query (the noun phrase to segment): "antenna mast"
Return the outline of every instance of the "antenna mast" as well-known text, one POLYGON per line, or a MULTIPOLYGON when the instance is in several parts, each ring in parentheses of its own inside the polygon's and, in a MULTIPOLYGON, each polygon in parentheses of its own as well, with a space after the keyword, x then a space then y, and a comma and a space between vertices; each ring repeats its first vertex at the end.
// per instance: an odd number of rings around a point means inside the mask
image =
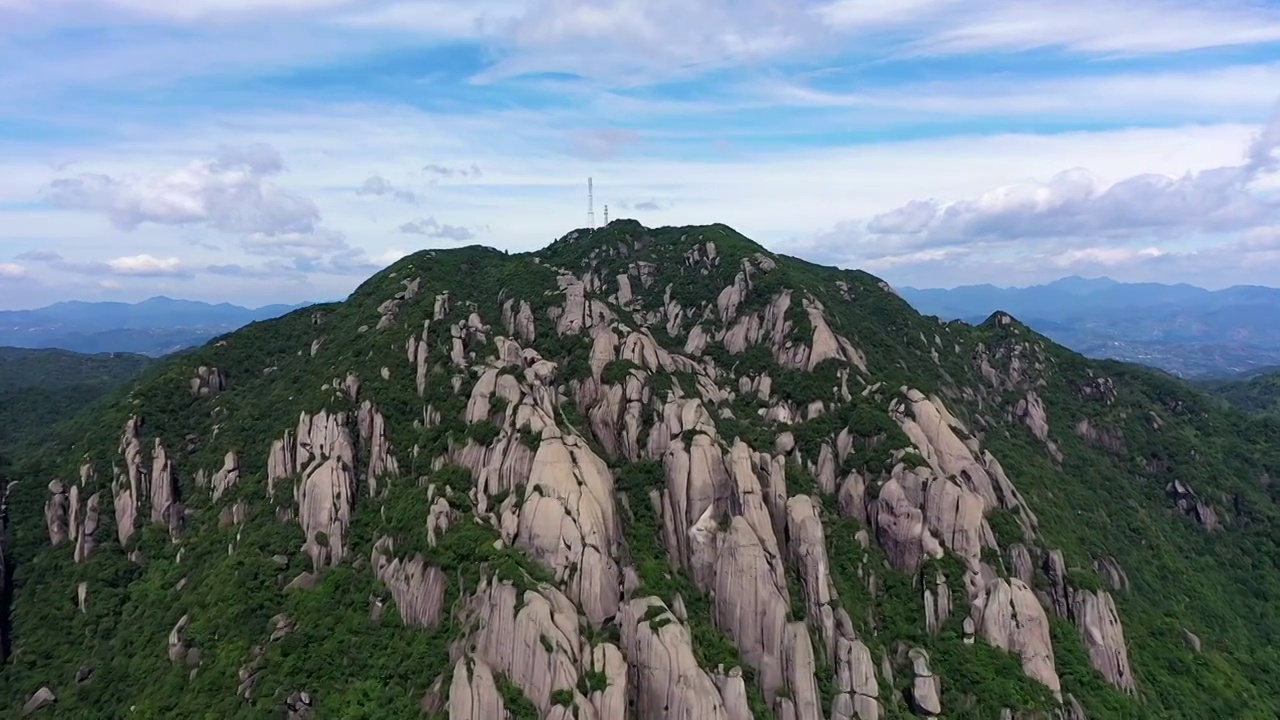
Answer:
POLYGON ((606 203, 604 206, 604 225, 608 226, 609 222, 608 207, 606 203))
POLYGON ((591 230, 595 228, 595 221, 593 203, 593 181, 590 176, 588 179, 588 226, 591 230))

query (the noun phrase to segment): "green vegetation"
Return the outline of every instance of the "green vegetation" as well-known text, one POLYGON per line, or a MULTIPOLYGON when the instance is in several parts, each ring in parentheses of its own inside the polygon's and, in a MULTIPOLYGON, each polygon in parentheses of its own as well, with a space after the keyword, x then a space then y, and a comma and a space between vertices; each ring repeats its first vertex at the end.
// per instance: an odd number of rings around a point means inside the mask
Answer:
MULTIPOLYGON (((579 232, 536 254, 511 255, 479 247, 417 253, 363 283, 346 302, 310 307, 153 364, 132 357, 64 373, 54 364, 24 371, 27 385, 7 387, 0 373, 0 451, 11 432, 11 479, 14 652, 0 674, 5 710, 16 711, 35 689, 48 684, 59 696, 48 717, 271 717, 294 689, 316 694, 320 718, 414 718, 437 677, 449 688, 450 645, 465 635, 460 603, 486 576, 527 589, 572 579, 575 567, 558 577, 509 544, 473 503, 476 482, 454 452, 469 440, 490 447, 525 408, 495 400, 488 418, 468 425, 462 419, 481 364, 494 353, 507 301, 530 303, 538 333, 530 347, 557 365, 548 402, 557 426, 575 429, 614 470, 622 544, 618 563, 635 569, 638 593, 684 604, 687 622, 656 606, 645 618, 652 626, 687 625, 700 666, 743 669, 755 718, 774 717, 752 669, 712 613, 713 601, 672 558, 650 493, 667 489, 661 455, 629 463, 592 432, 605 421, 576 394, 590 375, 591 340, 553 332, 560 269, 601 282, 591 299, 608 304, 614 276, 631 272, 635 312, 609 309, 634 330, 669 299, 712 334, 721 329, 715 300, 749 262, 777 266, 754 274, 738 313, 757 311, 790 290, 788 342, 810 342, 814 324, 803 302, 820 303, 829 327, 865 355, 854 363, 829 358, 810 371, 780 367, 770 348, 758 344, 735 356, 713 341, 696 362, 726 393, 721 402, 704 401, 723 447, 738 439, 765 453, 788 431, 808 464, 841 432, 850 440, 836 480, 860 473, 871 499, 897 463, 925 464, 892 414, 908 387, 937 398, 1000 463, 1037 519, 1037 538, 1026 538, 1013 512, 992 508, 986 519, 1002 550, 1017 542, 1063 551, 1072 588, 1113 592, 1139 691, 1132 697, 1113 689, 1092 666, 1078 628, 1051 617, 1052 644, 1061 685, 1095 718, 1272 718, 1280 687, 1280 490, 1280 417, 1217 388, 1225 403, 1158 372, 1081 358, 1016 323, 994 318, 978 327, 919 316, 873 276, 773 255, 725 226, 646 229, 629 220, 579 232), (280 481, 268 500, 266 474, 270 444, 298 425, 300 412, 356 413, 340 385, 350 371, 383 415, 400 475, 366 482, 370 448, 357 443, 356 491, 344 562, 319 572, 311 589, 286 589, 311 568, 294 510, 294 480, 280 481), (150 522, 122 549, 110 500, 122 426, 133 413, 143 417, 142 445, 165 444, 188 516, 178 544, 150 522), (403 625, 388 589, 369 572, 374 543, 393 538, 396 557, 420 556, 447 577, 443 620, 432 630, 403 625), (84 490, 102 497, 96 550, 77 565, 67 544, 51 550, 43 516, 51 478, 74 482, 84 461, 97 471, 84 490), (83 411, 55 428, 70 402, 17 405, 3 393, 27 392, 35 386, 71 388, 90 382, 83 411), (1016 418, 1014 408, 1032 390, 1043 400, 1059 459, 1016 418), (231 449, 241 457, 241 481, 215 504, 194 477, 217 470, 231 449), (1175 480, 1189 486, 1217 520, 1212 531, 1176 507, 1166 488, 1175 480), (210 397, 192 397, 188 382, 201 364, 226 371, 230 388, 210 397), (456 514, 449 529, 428 541, 429 491, 446 497, 456 514), (190 618, 182 641, 200 652, 199 663, 170 662, 167 636, 183 616, 190 618), (405 350, 422 341, 428 368, 421 393, 405 350), (1112 557, 1128 578, 1128 590, 1113 588, 1095 563, 1112 557), (784 401, 800 412, 789 425, 764 421, 764 410, 784 401), (739 377, 772 382, 767 400, 739 388, 739 377), (1082 419, 1120 440, 1105 444, 1076 431, 1082 419), (247 515, 239 526, 225 522, 224 511, 242 501, 247 515), (255 678, 249 699, 237 695, 245 667, 255 678), (379 329, 380 310, 400 293, 391 321, 379 329), (293 630, 271 641, 279 615, 287 615, 293 630), (1204 641, 1200 653, 1188 648, 1184 629, 1204 641), (454 361, 455 338, 462 342, 468 368, 454 361), (83 613, 75 600, 78 582, 88 591, 83 613), (82 665, 93 672, 88 683, 74 682, 82 665), (467 330, 473 312, 488 329, 467 330)), ((945 718, 998 718, 1003 709, 1046 713, 1058 705, 1046 688, 1024 676, 1018 657, 963 637, 968 612, 962 564, 949 555, 908 576, 890 569, 874 528, 838 514, 837 496, 823 493, 810 469, 793 458, 785 465, 788 492, 818 496, 833 586, 877 667, 886 658, 896 680, 880 685, 887 718, 906 718, 906 647, 925 647, 940 678, 945 718), (953 612, 934 636, 925 629, 922 589, 941 573, 952 592, 953 612)), ((669 395, 698 396, 692 363, 655 369, 616 359, 601 371, 607 385, 646 377, 654 402, 642 410, 643 446, 669 395)), ((497 668, 500 694, 513 718, 537 718, 539 709, 497 668)), ((809 621, 796 564, 784 550, 790 617, 809 621)), ((814 631, 819 691, 827 708, 834 697, 833 670, 814 631)), ((686 337, 670 337, 663 320, 646 328, 668 352, 682 352, 686 337)), ((588 696, 609 686, 603 672, 579 675, 576 690, 588 696)), ((616 624, 586 630, 591 643, 619 642, 616 624)), ((982 557, 996 573, 1009 574, 1009 556, 988 548, 982 557)), ((551 687, 551 704, 570 707, 575 693, 551 687)), ((519 428, 520 442, 536 450, 540 436, 519 428)), ((733 514, 731 495, 717 487, 717 501, 733 514)), ((515 485, 515 499, 547 491, 515 485)), ((523 367, 503 368, 523 383, 523 367)))
POLYGON ((56 424, 67 419, 113 390, 126 384, 155 361, 146 356, 120 353, 88 355, 53 349, 32 350, 0 347, 0 448, 28 443, 39 439, 56 424))
POLYGON ((1237 379, 1199 381, 1197 385, 1212 396, 1219 398, 1227 405, 1247 414, 1280 417, 1280 373, 1271 367, 1268 372, 1264 372, 1237 379))

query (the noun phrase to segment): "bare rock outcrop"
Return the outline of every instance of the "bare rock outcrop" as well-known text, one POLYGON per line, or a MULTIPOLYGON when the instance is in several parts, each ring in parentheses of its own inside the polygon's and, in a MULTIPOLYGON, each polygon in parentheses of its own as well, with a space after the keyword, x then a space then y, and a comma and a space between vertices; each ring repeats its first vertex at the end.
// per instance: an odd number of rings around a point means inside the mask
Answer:
MULTIPOLYGON (((68 531, 73 543, 73 561, 82 564, 90 555, 96 546, 95 536, 100 522, 101 502, 100 493, 95 493, 88 497, 82 508, 80 500, 81 493, 80 486, 72 486, 69 497, 70 514, 68 524, 68 531)), ((88 479, 82 469, 82 484, 88 479)))
POLYGON ((168 636, 168 657, 171 663, 175 664, 184 662, 188 653, 188 649, 185 644, 184 637, 185 630, 190 621, 189 615, 184 614, 171 630, 168 636))
POLYGON ((503 324, 508 336, 517 338, 526 344, 534 341, 536 337, 535 319, 530 306, 527 301, 521 300, 517 308, 514 299, 508 299, 503 306, 503 324))
POLYGON ((938 540, 925 525, 923 512, 910 499, 897 477, 891 477, 880 489, 879 494, 873 504, 871 515, 874 519, 878 539, 895 568, 904 572, 913 573, 917 571, 925 557, 941 558, 944 550, 938 540))
POLYGON ((185 513, 178 499, 177 481, 172 469, 173 465, 166 449, 157 437, 153 442, 151 473, 149 474, 150 488, 151 521, 156 524, 166 525, 172 537, 176 538, 180 532, 185 513))
POLYGON ((1023 669, 1027 676, 1039 681, 1060 697, 1060 682, 1056 669, 1048 619, 1033 590, 1020 580, 1001 578, 987 585, 984 593, 972 609, 972 616, 979 632, 994 646, 1020 656, 1023 669))
POLYGON ((212 498, 215 503, 227 492, 239 483, 241 473, 239 459, 236 451, 229 451, 224 457, 223 466, 210 477, 203 469, 196 472, 196 484, 201 487, 209 486, 212 498))
POLYGON ((569 596, 578 602, 587 618, 597 626, 616 614, 619 601, 619 569, 614 559, 619 530, 613 496, 613 478, 608 466, 576 435, 563 435, 553 426, 547 426, 528 475, 528 490, 519 514, 517 544, 550 568, 566 585, 569 596))
POLYGON ((357 415, 357 423, 361 445, 368 452, 367 480, 370 496, 376 495, 378 491, 378 481, 384 477, 400 475, 399 464, 392 451, 385 420, 380 410, 366 399, 360 406, 357 415))
POLYGON ((32 695, 23 706, 22 712, 24 716, 33 714, 43 708, 56 703, 56 695, 47 687, 42 687, 32 695))
POLYGON ((322 411, 314 416, 302 412, 295 432, 287 432, 283 438, 273 443, 268 462, 268 495, 274 496, 275 482, 299 476, 293 488, 293 497, 297 505, 297 517, 304 531, 306 539, 303 548, 311 558, 315 569, 340 562, 346 554, 346 537, 357 490, 354 467, 355 452, 345 414, 322 411))
POLYGON ((44 511, 47 529, 51 546, 56 546, 68 540, 68 495, 66 485, 58 480, 52 480, 48 486, 50 497, 46 502, 44 511))
POLYGON ((778 578, 774 568, 779 558, 770 556, 756 531, 743 515, 732 517, 728 529, 719 539, 714 567, 715 575, 712 593, 714 600, 713 615, 716 625, 724 630, 734 641, 746 662, 756 668, 760 684, 767 700, 773 698, 784 686, 784 643, 787 638, 787 617, 789 598, 784 578, 778 578))
POLYGON ((426 629, 433 629, 439 624, 443 607, 446 581, 445 576, 438 568, 428 565, 420 554, 408 559, 393 559, 394 542, 385 536, 376 542, 371 557, 371 563, 375 576, 390 589, 402 621, 408 625, 413 625, 426 629))
POLYGON ((1221 523, 1214 508, 1202 499, 1188 483, 1176 479, 1169 482, 1166 487, 1166 494, 1173 503, 1181 512, 1197 522, 1209 532, 1213 532, 1221 529, 1221 523))
POLYGON ((449 720, 493 720, 507 717, 504 701, 495 681, 492 670, 483 660, 466 657, 457 660, 454 666, 449 695, 449 720))
POLYGON ((656 720, 731 720, 718 687, 709 674, 700 667, 693 651, 690 632, 656 597, 634 599, 623 605, 619 616, 624 653, 631 662, 631 681, 635 688, 636 716, 656 720))
MULTIPOLYGON (((572 602, 562 592, 546 586, 521 592, 511 582, 484 579, 463 612, 463 621, 476 630, 465 641, 465 649, 470 655, 506 677, 543 713, 553 706, 552 695, 558 690, 571 692, 578 707, 594 708, 577 689, 581 668, 585 666, 578 613, 572 602)), ((597 720, 592 713, 583 720, 597 720)))
POLYGON ((1032 533, 1037 521, 996 459, 990 453, 980 449, 975 440, 964 441, 958 433, 968 434, 965 424, 950 413, 938 397, 928 397, 916 390, 904 388, 905 400, 896 400, 891 404, 890 412, 939 478, 955 478, 965 489, 981 498, 984 510, 1003 508, 1014 513, 1026 534, 1032 533))
POLYGON ((1063 456, 1057 445, 1050 437, 1050 430, 1048 422, 1047 413, 1042 400, 1035 391, 1029 389, 1023 399, 1019 400, 1014 410, 1015 417, 1026 426, 1037 439, 1044 443, 1050 454, 1057 461, 1061 463, 1063 456))
POLYGON ((119 443, 119 450, 123 467, 113 464, 112 496, 118 537, 121 546, 126 545, 136 530, 141 499, 149 494, 148 481, 142 459, 142 449, 140 437, 141 419, 132 415, 127 422, 119 443))
POLYGON ((851 629, 842 629, 835 648, 836 664, 836 674, 835 681, 837 694, 833 700, 832 715, 834 720, 878 720, 882 713, 879 688, 875 667, 870 651, 862 641, 852 636, 851 629))
POLYGON ((936 716, 942 712, 940 679, 931 671, 929 656, 925 650, 918 648, 911 648, 908 656, 910 660, 914 677, 911 688, 910 698, 913 709, 918 713, 930 716, 936 716))
POLYGON ((228 385, 226 374, 222 371, 215 367, 199 366, 190 381, 190 392, 195 397, 206 397, 223 392, 227 389, 228 385))
POLYGON ((1111 684, 1128 693, 1133 693, 1136 688, 1129 662, 1122 624, 1110 593, 1081 590, 1077 590, 1072 593, 1070 615, 1080 632, 1090 657, 1091 663, 1111 684))

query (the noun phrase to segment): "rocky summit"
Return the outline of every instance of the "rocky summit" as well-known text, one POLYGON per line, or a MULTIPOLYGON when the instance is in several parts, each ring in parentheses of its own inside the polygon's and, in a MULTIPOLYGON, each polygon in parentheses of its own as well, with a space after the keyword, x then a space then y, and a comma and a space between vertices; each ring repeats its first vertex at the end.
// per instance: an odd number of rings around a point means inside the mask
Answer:
POLYGON ((4 514, 2 681, 9 716, 88 718, 448 718, 452 720, 875 720, 885 718, 1274 718, 1280 692, 1280 512, 1272 478, 1280 469, 1280 425, 1242 416, 1158 372, 1076 356, 1001 312, 977 326, 920 316, 878 278, 771 253, 724 225, 652 229, 623 220, 571 233, 535 254, 508 254, 481 247, 417 252, 365 282, 346 302, 309 307, 251 326, 154 365, 128 388, 95 404, 14 460, 4 514))

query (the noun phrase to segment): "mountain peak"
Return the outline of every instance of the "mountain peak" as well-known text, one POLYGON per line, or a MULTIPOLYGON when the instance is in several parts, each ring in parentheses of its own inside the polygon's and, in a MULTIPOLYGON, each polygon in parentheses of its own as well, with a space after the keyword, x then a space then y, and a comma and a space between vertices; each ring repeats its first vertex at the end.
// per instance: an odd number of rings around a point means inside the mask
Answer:
MULTIPOLYGON (((14 714, 44 687, 67 716, 252 716, 397 717, 614 719, 1001 716, 1247 717, 1267 714, 1276 676, 1268 642, 1280 578, 1264 573, 1277 511, 1260 476, 1280 463, 1275 431, 1246 427, 1160 377, 1090 362, 1038 336, 922 317, 876 277, 774 255, 724 225, 653 228, 624 220, 568 234, 537 253, 509 254, 479 247, 417 252, 366 281, 348 299, 251 325, 157 366, 119 397, 91 408, 26 457, 9 503, 16 537, 12 656, 4 677, 14 714), (1196 662, 1181 629, 1200 631, 1213 662, 1196 662)), ((1021 329, 1009 313, 993 313, 987 324, 1021 329)))

